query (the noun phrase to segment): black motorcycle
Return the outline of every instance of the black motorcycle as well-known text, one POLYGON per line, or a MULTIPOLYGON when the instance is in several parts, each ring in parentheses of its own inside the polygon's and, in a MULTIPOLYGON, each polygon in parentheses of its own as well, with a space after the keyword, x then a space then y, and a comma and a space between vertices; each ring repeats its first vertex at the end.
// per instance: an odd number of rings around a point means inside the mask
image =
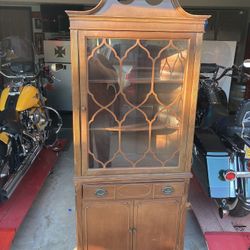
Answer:
MULTIPOLYGON (((250 211, 250 100, 246 100, 242 101, 236 114, 231 115, 228 108, 227 98, 225 92, 220 88, 218 83, 220 79, 227 76, 235 78, 239 81, 245 81, 250 78, 244 71, 244 67, 233 66, 229 68, 225 68, 216 64, 201 64, 201 73, 197 107, 195 136, 194 140, 193 159, 192 169, 196 177, 206 194, 217 202, 221 218, 226 214, 239 217, 247 215, 250 211), (223 72, 219 75, 222 68, 223 72)), ((249 61, 245 61, 247 67, 249 61)))

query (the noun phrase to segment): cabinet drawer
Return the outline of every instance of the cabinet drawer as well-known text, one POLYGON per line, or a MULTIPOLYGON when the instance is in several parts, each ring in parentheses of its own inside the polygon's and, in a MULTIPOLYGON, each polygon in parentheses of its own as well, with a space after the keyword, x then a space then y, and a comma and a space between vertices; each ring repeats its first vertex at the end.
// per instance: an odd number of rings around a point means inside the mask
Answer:
POLYGON ((99 200, 108 199, 114 199, 115 197, 115 187, 112 185, 84 185, 83 188, 83 199, 86 200, 94 200, 101 199, 99 200))
POLYGON ((141 199, 159 198, 170 197, 178 197, 184 194, 185 183, 177 182, 166 182, 162 183, 150 183, 131 184, 109 185, 83 185, 83 200, 114 200, 141 199))
POLYGON ((149 183, 143 183, 139 184, 128 184, 118 185, 116 188, 116 199, 141 199, 152 198, 153 196, 153 185, 149 183))
POLYGON ((185 183, 177 183, 171 182, 167 182, 165 183, 160 183, 154 184, 154 198, 172 197, 178 197, 183 195, 184 193, 185 183))

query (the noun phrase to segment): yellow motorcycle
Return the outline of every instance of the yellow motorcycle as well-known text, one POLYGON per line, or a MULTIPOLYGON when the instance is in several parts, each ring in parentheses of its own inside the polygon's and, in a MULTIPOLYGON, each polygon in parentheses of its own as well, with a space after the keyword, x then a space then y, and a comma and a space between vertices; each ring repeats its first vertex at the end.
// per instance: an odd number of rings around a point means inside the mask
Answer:
POLYGON ((33 47, 31 43, 18 37, 8 37, 1 41, 0 52, 0 73, 3 77, 2 90, 0 97, 0 201, 9 198, 31 165, 43 146, 53 146, 57 139, 57 135, 62 126, 62 120, 58 112, 53 108, 46 106, 46 91, 45 86, 53 82, 53 77, 48 69, 40 68, 34 63, 35 59, 35 55, 33 47))

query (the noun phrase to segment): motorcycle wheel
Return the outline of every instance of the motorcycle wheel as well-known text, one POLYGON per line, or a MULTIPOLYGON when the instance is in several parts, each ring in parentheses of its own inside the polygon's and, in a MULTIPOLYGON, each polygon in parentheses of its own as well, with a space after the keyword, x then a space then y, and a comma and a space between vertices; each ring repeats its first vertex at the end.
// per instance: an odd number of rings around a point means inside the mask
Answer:
POLYGON ((247 216, 250 212, 250 201, 245 201, 241 198, 239 196, 239 199, 238 197, 236 201, 235 199, 236 204, 233 209, 229 211, 229 215, 233 217, 242 217, 247 216))
POLYGON ((47 114, 51 121, 49 125, 47 126, 46 131, 46 139, 44 143, 45 146, 48 147, 53 147, 55 144, 57 140, 58 134, 62 126, 63 122, 62 123, 62 118, 58 112, 58 111, 50 107, 46 106, 43 107, 47 110, 47 114))
POLYGON ((50 128, 47 133, 47 139, 45 140, 44 145, 47 147, 53 147, 57 140, 57 135, 56 131, 52 128, 50 128))

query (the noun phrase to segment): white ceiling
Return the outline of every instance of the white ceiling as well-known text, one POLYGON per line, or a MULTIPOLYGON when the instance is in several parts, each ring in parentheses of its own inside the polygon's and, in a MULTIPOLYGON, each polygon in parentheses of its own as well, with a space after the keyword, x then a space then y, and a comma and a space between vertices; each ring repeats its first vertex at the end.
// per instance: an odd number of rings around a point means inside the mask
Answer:
POLYGON ((14 4, 18 5, 29 4, 29 5, 46 3, 69 4, 94 4, 98 3, 98 0, 70 0, 72 1, 66 0, 0 0, 0 4, 5 4, 3 5, 10 4, 14 4))
MULTIPOLYGON (((250 0, 179 0, 180 4, 184 6, 192 6, 211 7, 250 7, 250 0)), ((99 1, 97 0, 70 0, 72 1, 66 0, 0 0, 0 4, 29 4, 50 3, 55 3, 74 4, 95 4, 99 1)))

